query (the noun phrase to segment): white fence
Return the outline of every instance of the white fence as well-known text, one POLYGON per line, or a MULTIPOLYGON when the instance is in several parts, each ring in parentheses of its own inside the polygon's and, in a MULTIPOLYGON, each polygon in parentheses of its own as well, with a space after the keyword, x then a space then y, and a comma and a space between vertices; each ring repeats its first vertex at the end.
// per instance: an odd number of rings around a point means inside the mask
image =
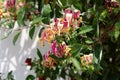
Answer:
MULTIPOLYGON (((12 70, 13 72, 13 74, 15 78, 15 80, 25 80, 25 77, 29 74, 34 74, 34 72, 29 70, 27 66, 26 68, 25 60, 27 57, 34 58, 36 55, 36 48, 38 47, 42 53, 44 53, 50 48, 47 46, 40 46, 39 41, 39 40, 38 36, 35 36, 34 34, 34 39, 32 40, 30 39, 28 34, 29 32, 29 30, 28 29, 24 29, 23 28, 22 33, 17 42, 15 46, 14 46, 12 42, 13 38, 16 33, 17 32, 14 32, 11 34, 10 35, 7 39, 3 40, 0 40, 0 71, 2 78, 5 78, 8 72, 12 70)), ((3 35, 4 31, 2 29, 0 32, 0 39, 3 35)), ((36 34, 38 34, 39 29, 36 29, 36 34)))

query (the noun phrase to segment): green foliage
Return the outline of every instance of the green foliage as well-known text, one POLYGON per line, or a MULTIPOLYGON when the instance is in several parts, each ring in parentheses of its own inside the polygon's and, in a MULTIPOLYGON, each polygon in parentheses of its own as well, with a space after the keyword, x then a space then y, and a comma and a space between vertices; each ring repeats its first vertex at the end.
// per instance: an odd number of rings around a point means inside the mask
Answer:
POLYGON ((93 30, 94 29, 90 26, 84 26, 86 27, 81 27, 80 30, 79 34, 84 34, 93 30))
POLYGON ((35 77, 32 75, 28 75, 25 80, 35 80, 35 77))
POLYGON ((19 16, 18 17, 17 21, 20 27, 22 25, 24 20, 23 21, 25 14, 25 8, 24 7, 20 9, 18 13, 19 16))
POLYGON ((19 37, 21 33, 22 32, 19 32, 14 36, 13 41, 14 46, 19 37))
POLYGON ((34 26, 30 28, 29 35, 32 40, 35 32, 35 26, 34 26))
MULTIPOLYGON (((34 37, 36 27, 37 27, 41 26, 41 22, 43 28, 40 30, 39 35, 40 39, 42 36, 47 42, 47 38, 51 38, 53 37, 54 39, 48 42, 52 43, 55 39, 57 43, 57 49, 62 42, 66 43, 65 45, 69 46, 71 50, 70 50, 69 54, 64 54, 66 55, 62 57, 58 57, 60 54, 58 56, 54 55, 52 51, 50 53, 50 60, 47 61, 52 61, 51 64, 55 59, 55 63, 48 65, 47 68, 45 63, 50 64, 48 63, 50 62, 45 62, 44 57, 46 56, 43 57, 41 52, 37 48, 37 54, 39 59, 36 58, 32 61, 31 70, 34 70, 36 74, 36 77, 45 78, 49 77, 52 80, 58 79, 56 78, 58 77, 62 77, 65 79, 66 75, 70 77, 71 79, 82 80, 119 80, 120 78, 119 73, 120 75, 120 21, 120 0, 107 0, 110 1, 109 3, 105 0, 36 0, 30 1, 32 0, 26 0, 26 2, 25 6, 21 7, 20 9, 14 8, 12 7, 10 11, 10 17, 6 18, 3 14, 1 19, 1 16, 0 19, 0 26, 7 26, 11 29, 13 29, 13 24, 17 21, 20 27, 21 26, 25 23, 23 22, 29 21, 30 23, 30 27, 29 35, 31 39, 34 39, 33 35, 34 37), (56 33, 56 35, 53 35, 53 32, 48 31, 48 34, 44 34, 44 37, 42 34, 46 27, 51 26, 47 24, 51 23, 49 19, 58 18, 64 18, 65 14, 63 13, 66 8, 70 8, 74 10, 78 9, 79 11, 80 9, 80 15, 79 17, 82 17, 82 20, 77 23, 73 24, 72 23, 68 26, 73 26, 70 29, 69 33, 62 33, 61 25, 56 27, 57 28, 56 32, 61 31, 61 34, 56 33), (91 64, 86 64, 87 60, 85 62, 84 59, 90 59, 90 55, 88 54, 93 54, 93 59, 91 64), (81 23, 79 24, 81 25, 77 26, 77 29, 73 29, 74 25, 81 23), (17 20, 13 20, 17 17, 17 20), (48 37, 46 38, 47 35, 49 35, 48 37), (15 10, 15 12, 12 11, 15 10), (87 56, 88 58, 85 57, 87 56)), ((21 32, 18 32, 15 36, 13 40, 13 41, 14 46, 16 42, 19 37, 21 32)), ((34 76, 30 75, 25 79, 28 80, 34 80, 35 78, 34 76)), ((12 30, 10 30, 4 38, 8 37, 10 34, 12 30)), ((19 0, 18 3, 21 2, 24 0, 19 0)), ((2 13, 7 13, 8 8, 7 10, 2 13)), ((77 21, 80 19, 78 17, 77 21)), ((62 25, 62 19, 61 21, 60 25, 61 23, 62 25)), ((72 16, 72 18, 74 17, 76 16, 72 16)), ((74 19, 71 21, 74 21, 75 23, 74 19)))
POLYGON ((7 75, 7 78, 3 80, 15 80, 13 74, 12 73, 14 72, 10 71, 7 75))
POLYGON ((51 8, 49 4, 45 4, 47 5, 44 5, 43 14, 45 16, 49 15, 51 11, 51 8))
POLYGON ((41 52, 40 53, 39 49, 37 49, 37 54, 39 57, 41 62, 43 59, 41 52))
POLYGON ((44 18, 40 16, 35 18, 34 18, 32 22, 31 21, 31 25, 38 24, 42 23, 41 22, 44 18))

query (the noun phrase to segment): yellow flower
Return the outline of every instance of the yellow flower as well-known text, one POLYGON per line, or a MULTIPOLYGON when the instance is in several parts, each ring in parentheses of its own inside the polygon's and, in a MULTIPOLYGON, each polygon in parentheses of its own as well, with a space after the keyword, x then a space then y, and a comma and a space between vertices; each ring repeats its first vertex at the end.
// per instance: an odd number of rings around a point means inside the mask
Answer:
POLYGON ((41 35, 40 42, 43 46, 45 41, 46 41, 50 43, 52 42, 55 36, 56 33, 57 35, 57 30, 55 28, 47 27, 47 28, 43 30, 41 35))
POLYGON ((70 29, 70 27, 65 27, 67 28, 62 28, 61 31, 61 33, 69 33, 70 29))
POLYGON ((93 58, 93 54, 88 54, 90 55, 85 55, 81 57, 81 60, 82 66, 85 66, 85 64, 89 64, 88 65, 92 64, 93 58))
POLYGON ((82 21, 82 17, 80 17, 78 21, 78 23, 81 23, 82 21))
POLYGON ((0 9, 0 16, 2 16, 3 11, 4 10, 0 9))
POLYGON ((66 45, 65 53, 67 53, 72 49, 70 48, 67 46, 66 45))
POLYGON ((54 65, 55 67, 56 62, 52 57, 48 57, 47 60, 43 60, 43 62, 44 66, 49 68, 53 68, 54 65))
POLYGON ((3 13, 3 17, 8 18, 10 17, 10 13, 8 11, 7 13, 3 13))

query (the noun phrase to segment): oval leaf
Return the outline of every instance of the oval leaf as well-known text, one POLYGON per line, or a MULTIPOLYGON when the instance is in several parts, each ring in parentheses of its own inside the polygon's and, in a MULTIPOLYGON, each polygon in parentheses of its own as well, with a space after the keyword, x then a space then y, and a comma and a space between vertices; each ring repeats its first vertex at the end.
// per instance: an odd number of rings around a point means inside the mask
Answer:
POLYGON ((19 37, 21 32, 19 32, 14 36, 13 41, 14 46, 18 38, 19 37))
POLYGON ((24 80, 35 80, 35 77, 32 75, 28 75, 26 79, 24 80))
POLYGON ((85 27, 81 27, 80 30, 79 34, 84 34, 93 30, 92 26, 88 27, 87 26, 85 27))
POLYGON ((32 27, 31 28, 29 32, 29 35, 32 40, 35 32, 35 27, 34 26, 32 27))
POLYGON ((37 47, 37 54, 42 62, 43 59, 42 55, 38 48, 37 47))

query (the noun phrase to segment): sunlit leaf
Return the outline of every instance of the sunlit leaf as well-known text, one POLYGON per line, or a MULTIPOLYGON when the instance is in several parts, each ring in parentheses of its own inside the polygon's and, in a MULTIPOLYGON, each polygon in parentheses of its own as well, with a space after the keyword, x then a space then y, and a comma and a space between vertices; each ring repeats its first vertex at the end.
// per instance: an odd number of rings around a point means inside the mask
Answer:
POLYGON ((51 12, 51 8, 49 4, 46 4, 45 6, 44 4, 43 15, 46 16, 51 12))
POLYGON ((88 44, 90 44, 94 42, 89 38, 88 38, 84 41, 88 44))
POLYGON ((73 58, 70 58, 72 61, 77 70, 80 70, 81 69, 80 64, 80 63, 77 59, 72 57, 73 58))
POLYGON ((94 63, 98 64, 100 61, 102 57, 102 46, 99 44, 95 46, 94 55, 94 63))
POLYGON ((20 9, 18 13, 17 21, 19 25, 20 27, 22 23, 23 25, 23 21, 25 20, 23 20, 25 13, 25 8, 24 7, 20 9))
POLYGON ((80 30, 79 34, 84 34, 93 30, 92 26, 84 26, 86 27, 81 27, 80 30))
POLYGON ((41 22, 44 18, 40 16, 41 17, 38 17, 34 18, 32 22, 31 21, 31 25, 32 25, 36 24, 41 23, 41 22))

